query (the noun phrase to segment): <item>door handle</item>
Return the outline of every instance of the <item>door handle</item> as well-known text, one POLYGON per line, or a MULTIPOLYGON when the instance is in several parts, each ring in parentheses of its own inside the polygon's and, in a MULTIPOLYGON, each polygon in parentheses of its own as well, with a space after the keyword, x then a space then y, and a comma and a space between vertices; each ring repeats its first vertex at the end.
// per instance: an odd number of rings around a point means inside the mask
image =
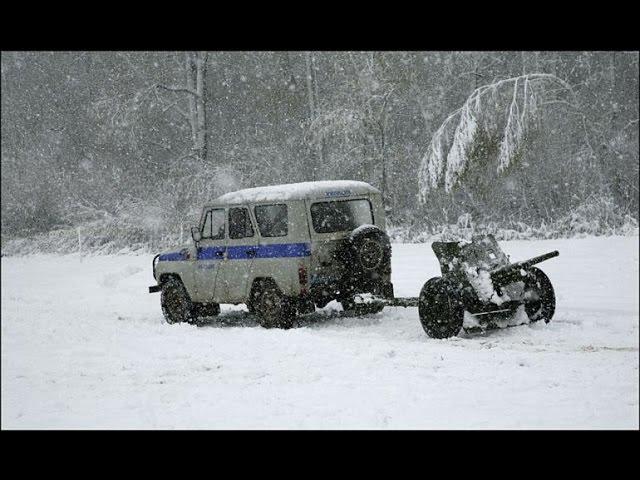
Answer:
POLYGON ((248 249, 250 250, 246 250, 246 253, 249 258, 255 258, 257 251, 254 249, 248 249))
POLYGON ((222 251, 216 251, 215 254, 217 257, 222 257, 224 256, 224 252, 222 251))

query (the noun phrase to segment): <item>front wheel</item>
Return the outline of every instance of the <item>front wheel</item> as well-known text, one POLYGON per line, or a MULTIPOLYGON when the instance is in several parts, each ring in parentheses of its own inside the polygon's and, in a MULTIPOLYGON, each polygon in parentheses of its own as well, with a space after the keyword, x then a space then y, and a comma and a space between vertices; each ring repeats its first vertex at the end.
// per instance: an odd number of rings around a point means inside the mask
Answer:
POLYGON ((555 312, 555 303, 556 303, 554 290, 550 280, 543 271, 535 267, 531 267, 528 271, 527 277, 525 281, 525 310, 530 321, 533 322, 544 319, 545 323, 550 322, 555 312))
POLYGON ((430 337, 439 339, 451 337, 458 334, 462 327, 464 316, 464 307, 458 300, 445 281, 440 277, 436 277, 427 281, 424 285, 420 293, 418 307, 420 320, 424 330, 430 337))
POLYGON ((191 322, 194 318, 194 308, 190 298, 182 282, 177 278, 171 277, 162 283, 161 296, 161 306, 166 321, 170 324, 186 322, 191 322))

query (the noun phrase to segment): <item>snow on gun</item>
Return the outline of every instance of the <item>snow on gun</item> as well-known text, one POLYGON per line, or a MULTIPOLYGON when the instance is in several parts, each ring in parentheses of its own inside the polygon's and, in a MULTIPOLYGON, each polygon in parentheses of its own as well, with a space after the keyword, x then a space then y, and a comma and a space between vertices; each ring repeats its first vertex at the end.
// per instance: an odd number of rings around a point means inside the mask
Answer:
POLYGON ((511 325, 513 320, 518 318, 523 306, 528 322, 543 320, 549 323, 555 311, 555 294, 551 283, 547 276, 533 265, 560 255, 556 250, 525 261, 511 263, 492 235, 473 236, 472 242, 434 242, 431 247, 439 260, 442 276, 432 278, 425 283, 418 298, 397 298, 386 300, 364 295, 358 296, 355 302, 362 303, 380 302, 393 306, 418 306, 420 320, 426 333, 432 338, 447 338, 455 335, 463 328, 468 331, 498 328, 511 325), (472 322, 465 322, 465 311, 472 316, 472 322))

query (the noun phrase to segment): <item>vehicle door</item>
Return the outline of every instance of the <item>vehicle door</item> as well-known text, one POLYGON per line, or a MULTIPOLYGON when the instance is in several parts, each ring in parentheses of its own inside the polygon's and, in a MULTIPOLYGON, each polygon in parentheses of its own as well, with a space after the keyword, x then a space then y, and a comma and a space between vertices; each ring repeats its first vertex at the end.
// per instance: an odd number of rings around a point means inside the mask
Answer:
POLYGON ((253 261, 257 254, 258 239, 247 206, 228 207, 228 233, 226 255, 221 265, 217 285, 224 293, 224 297, 228 303, 245 301, 248 289, 248 283, 253 261))
POLYGON ((194 276, 195 280, 198 299, 202 302, 207 302, 216 301, 216 284, 219 274, 220 267, 224 259, 226 247, 226 208, 213 208, 205 212, 204 218, 201 229, 201 239, 197 251, 197 258, 194 276))

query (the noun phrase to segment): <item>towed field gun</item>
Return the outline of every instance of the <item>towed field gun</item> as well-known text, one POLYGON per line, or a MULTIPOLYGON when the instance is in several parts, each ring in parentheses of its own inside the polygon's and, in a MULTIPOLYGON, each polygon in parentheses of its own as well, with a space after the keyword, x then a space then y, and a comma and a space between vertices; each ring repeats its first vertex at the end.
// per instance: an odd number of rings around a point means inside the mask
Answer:
POLYGON ((555 311, 555 293, 549 278, 534 265, 559 255, 557 250, 523 261, 511 263, 492 235, 474 236, 471 242, 434 242, 431 247, 439 260, 442 276, 433 278, 426 282, 421 291, 418 304, 421 323, 430 337, 445 338, 455 334, 462 328, 465 311, 476 317, 482 323, 495 327, 495 320, 509 318, 516 314, 519 307, 523 305, 529 321, 534 322, 539 320, 550 321, 555 311))
POLYGON ((379 301, 391 306, 417 306, 422 326, 428 335, 435 338, 446 338, 457 334, 463 327, 465 312, 475 317, 480 328, 495 328, 500 326, 498 321, 514 317, 522 305, 530 323, 540 320, 550 322, 555 310, 555 293, 549 278, 534 265, 559 255, 557 250, 523 261, 510 263, 508 256, 501 250, 493 235, 473 236, 472 241, 434 242, 432 248, 439 262, 442 276, 429 279, 424 285, 418 298, 369 299, 360 297, 361 302, 379 301))

